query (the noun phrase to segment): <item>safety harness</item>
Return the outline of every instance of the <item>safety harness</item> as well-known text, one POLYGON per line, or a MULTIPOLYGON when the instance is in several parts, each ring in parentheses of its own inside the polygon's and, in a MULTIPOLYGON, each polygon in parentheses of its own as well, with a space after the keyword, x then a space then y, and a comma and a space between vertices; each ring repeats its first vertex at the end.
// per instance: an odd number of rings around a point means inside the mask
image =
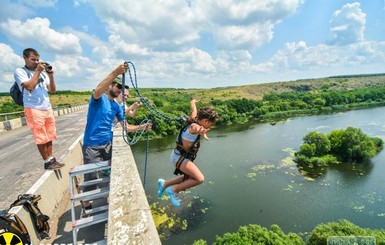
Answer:
POLYGON ((180 156, 176 164, 176 168, 174 172, 175 175, 184 175, 183 181, 187 180, 189 176, 182 171, 180 169, 181 164, 183 163, 184 159, 188 159, 192 161, 194 161, 196 157, 199 150, 200 144, 200 135, 197 137, 193 144, 189 149, 185 149, 183 146, 182 137, 182 133, 186 131, 190 126, 193 123, 188 123, 181 129, 178 135, 176 143, 176 147, 173 151, 178 150, 180 154, 180 156))
POLYGON ((48 222, 49 218, 49 216, 43 214, 38 207, 38 201, 42 199, 40 195, 26 194, 22 194, 24 195, 19 195, 17 200, 12 204, 11 204, 10 208, 17 206, 22 205, 27 208, 28 212, 29 211, 35 227, 38 233, 38 236, 39 240, 45 239, 49 239, 50 237, 50 227, 48 222))

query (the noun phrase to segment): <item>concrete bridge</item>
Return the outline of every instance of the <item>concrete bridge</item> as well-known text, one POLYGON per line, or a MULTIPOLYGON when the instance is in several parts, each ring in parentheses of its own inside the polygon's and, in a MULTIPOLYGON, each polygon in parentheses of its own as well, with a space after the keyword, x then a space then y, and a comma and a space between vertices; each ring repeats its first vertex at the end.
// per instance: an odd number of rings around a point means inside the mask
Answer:
MULTIPOLYGON (((41 195, 42 199, 39 203, 39 207, 43 213, 51 217, 51 239, 39 241, 31 219, 28 212, 22 207, 14 207, 9 211, 18 214, 26 225, 34 244, 72 243, 71 218, 69 214, 69 172, 72 167, 82 164, 82 156, 81 147, 87 109, 83 107, 76 111, 57 117, 58 141, 54 142, 54 152, 66 166, 56 171, 44 171, 41 159, 27 127, 17 127, 13 130, 0 133, 0 146, 2 159, 1 166, 0 184, 2 185, 0 209, 6 209, 19 195, 24 193, 41 195)), ((108 220, 107 224, 100 224, 93 227, 81 229, 78 234, 78 241, 82 243, 94 243, 101 240, 108 244, 161 244, 151 213, 138 171, 130 148, 121 137, 121 132, 118 128, 114 133, 113 152, 109 198, 108 220)))

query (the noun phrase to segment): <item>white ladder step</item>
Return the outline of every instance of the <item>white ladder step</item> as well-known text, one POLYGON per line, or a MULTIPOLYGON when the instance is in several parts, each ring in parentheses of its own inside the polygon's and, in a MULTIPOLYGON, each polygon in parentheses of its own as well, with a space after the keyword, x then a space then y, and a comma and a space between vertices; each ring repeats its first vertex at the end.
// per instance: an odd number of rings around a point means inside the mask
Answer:
POLYGON ((78 229, 86 227, 103 222, 107 221, 108 219, 108 212, 103 212, 103 213, 87 217, 77 220, 72 224, 72 228, 75 229, 75 228, 78 229))
POLYGON ((86 164, 80 165, 78 165, 72 168, 69 173, 71 177, 76 175, 89 173, 97 171, 106 170, 111 168, 110 163, 109 161, 102 161, 104 162, 86 164))
POLYGON ((83 201, 87 201, 105 197, 107 197, 109 193, 109 187, 105 187, 103 188, 97 189, 85 192, 80 193, 75 195, 71 197, 71 200, 72 202, 81 200, 83 201))
POLYGON ((108 211, 108 204, 103 206, 97 207, 95 207, 91 209, 85 210, 83 210, 85 214, 90 215, 101 212, 108 211))
POLYGON ((88 186, 90 186, 100 184, 106 183, 110 182, 110 177, 102 177, 97 179, 81 182, 78 184, 78 187, 81 188, 88 186))

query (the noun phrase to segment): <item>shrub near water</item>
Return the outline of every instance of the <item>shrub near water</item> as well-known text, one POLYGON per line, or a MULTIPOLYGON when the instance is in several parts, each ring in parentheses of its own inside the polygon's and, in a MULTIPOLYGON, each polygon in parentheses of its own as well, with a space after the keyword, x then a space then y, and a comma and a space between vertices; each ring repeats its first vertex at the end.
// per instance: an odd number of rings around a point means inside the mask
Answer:
POLYGON ((327 238, 331 236, 371 236, 375 237, 376 244, 385 244, 385 230, 371 230, 366 228, 362 228, 352 223, 347 220, 341 220, 337 222, 332 222, 318 225, 311 233, 308 238, 307 245, 322 245, 327 244, 327 238))
POLYGON ((340 161, 345 162, 362 162, 373 157, 383 149, 383 140, 376 137, 370 137, 365 134, 359 129, 351 127, 349 127, 345 130, 334 130, 327 135, 317 132, 309 132, 304 138, 304 144, 301 145, 299 151, 295 153, 295 161, 300 165, 308 165, 322 167, 332 164, 339 163, 340 161))
MULTIPOLYGON (((287 235, 280 229, 278 225, 272 225, 269 230, 266 228, 259 225, 252 224, 247 226, 241 226, 237 232, 231 233, 226 233, 222 236, 217 236, 214 245, 237 244, 255 244, 272 245, 276 244, 289 245, 304 245, 303 241, 300 236, 294 233, 288 233, 287 235)), ((194 245, 205 245, 208 243, 203 240, 194 241, 194 245)))

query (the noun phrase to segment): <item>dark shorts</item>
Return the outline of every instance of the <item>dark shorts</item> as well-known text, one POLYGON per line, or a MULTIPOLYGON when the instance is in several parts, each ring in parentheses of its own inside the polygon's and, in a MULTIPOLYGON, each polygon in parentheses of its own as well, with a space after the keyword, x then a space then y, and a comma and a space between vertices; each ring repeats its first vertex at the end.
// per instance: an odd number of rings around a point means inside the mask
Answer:
POLYGON ((107 144, 99 146, 84 146, 84 144, 82 148, 83 154, 83 163, 85 164, 92 163, 96 163, 104 161, 110 161, 112 157, 112 142, 107 143, 107 144))
MULTIPOLYGON (((98 146, 82 146, 83 156, 83 162, 84 164, 95 163, 106 161, 110 161, 111 164, 112 152, 112 142, 111 142, 104 145, 98 146)), ((86 181, 93 180, 98 178, 102 175, 106 175, 105 174, 104 172, 95 172, 97 173, 93 173, 85 174, 84 179, 86 181)), ((97 187, 95 186, 88 186, 83 189, 83 191, 88 191, 93 190, 97 187)), ((101 187, 103 186, 98 186, 101 187)))

